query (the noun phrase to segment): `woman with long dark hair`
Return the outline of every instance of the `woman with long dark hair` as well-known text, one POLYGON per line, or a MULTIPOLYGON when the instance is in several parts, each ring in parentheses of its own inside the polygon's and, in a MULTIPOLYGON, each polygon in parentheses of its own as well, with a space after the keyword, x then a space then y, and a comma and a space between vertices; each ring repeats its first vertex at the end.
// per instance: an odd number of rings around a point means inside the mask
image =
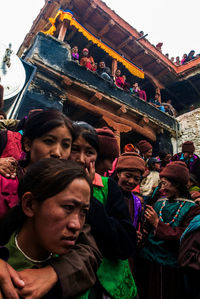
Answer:
POLYGON ((90 209, 88 214, 87 221, 91 226, 91 231, 103 256, 103 260, 97 272, 97 281, 92 291, 93 298, 111 298, 132 299, 136 294, 135 284, 129 266, 127 259, 133 254, 136 248, 136 233, 130 218, 128 208, 125 203, 121 191, 115 182, 110 178, 101 176, 95 172, 95 163, 97 159, 101 160, 99 153, 98 137, 93 127, 87 124, 81 123, 75 123, 77 136, 72 145, 70 159, 75 161, 83 167, 93 180, 93 195, 91 201, 90 209))
MULTIPOLYGON (((62 287, 63 296, 74 296, 84 291, 95 283, 95 274, 101 259, 100 253, 90 232, 89 226, 84 226, 84 230, 80 233, 75 250, 71 250, 69 254, 63 256, 58 259, 52 259, 49 266, 39 269, 24 270, 20 272, 20 276, 10 268, 2 261, 0 261, 0 286, 6 295, 15 298, 19 298, 12 285, 19 287, 23 287, 19 294, 24 297, 31 294, 35 298, 39 298, 50 290, 56 281, 64 279, 65 283, 62 287), (77 286, 71 289, 71 280, 77 286), (63 271, 63 264, 67 265, 63 271), (19 277, 25 282, 22 284, 19 277), (80 281, 80 277, 85 277, 80 281)), ((18 204, 19 200, 17 194, 18 178, 22 178, 29 168, 43 158, 53 158, 59 163, 59 159, 68 159, 71 151, 71 145, 74 138, 74 129, 71 121, 59 111, 55 110, 48 110, 35 113, 31 115, 26 124, 22 141, 22 147, 26 154, 25 160, 19 162, 17 169, 17 179, 9 179, 1 177, 1 201, 0 211, 3 216, 10 208, 18 204)), ((4 233, 0 233, 2 246, 8 241, 9 234, 4 233)))
POLYGON ((26 158, 22 161, 16 166, 17 178, 7 178, 0 175, 1 188, 0 195, 0 218, 12 207, 16 205, 18 201, 17 190, 18 182, 18 178, 22 176, 31 165, 36 162, 43 158, 48 158, 52 157, 57 158, 68 159, 71 151, 71 147, 72 141, 74 137, 74 130, 71 121, 63 114, 57 110, 49 110, 35 113, 28 119, 24 129, 24 133, 22 139, 22 148, 26 154, 26 158))
MULTIPOLYGON (((75 162, 50 158, 41 160, 28 169, 19 184, 18 192, 20 201, 18 205, 12 209, 7 217, 7 225, 10 229, 9 235, 7 226, 6 237, 10 237, 8 243, 5 245, 9 251, 8 263, 16 270, 21 270, 33 268, 40 268, 50 262, 53 257, 56 258, 55 254, 60 256, 67 253, 74 245, 85 222, 85 218, 89 207, 92 185, 84 170, 75 162)), ((55 295, 59 298, 59 289, 57 289, 55 295)))

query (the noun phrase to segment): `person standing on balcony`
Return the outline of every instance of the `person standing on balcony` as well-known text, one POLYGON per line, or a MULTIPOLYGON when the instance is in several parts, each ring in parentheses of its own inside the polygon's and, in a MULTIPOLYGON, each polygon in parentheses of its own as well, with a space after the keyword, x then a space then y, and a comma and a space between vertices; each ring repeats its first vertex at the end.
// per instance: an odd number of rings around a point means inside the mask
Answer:
POLYGON ((79 59, 78 46, 74 46, 72 49, 72 60, 78 63, 79 63, 79 59))
POLYGON ((143 90, 141 90, 137 82, 134 83, 132 88, 130 88, 130 92, 133 93, 134 93, 141 99, 145 101, 147 101, 147 99, 146 92, 143 90))
POLYGON ((117 69, 115 73, 115 82, 116 86, 123 89, 125 81, 124 77, 122 76, 121 75, 121 70, 117 69))
POLYGON ((82 54, 83 56, 80 61, 80 65, 83 66, 88 69, 92 71, 94 70, 95 65, 94 60, 92 56, 89 56, 89 50, 86 48, 85 47, 82 51, 82 54))

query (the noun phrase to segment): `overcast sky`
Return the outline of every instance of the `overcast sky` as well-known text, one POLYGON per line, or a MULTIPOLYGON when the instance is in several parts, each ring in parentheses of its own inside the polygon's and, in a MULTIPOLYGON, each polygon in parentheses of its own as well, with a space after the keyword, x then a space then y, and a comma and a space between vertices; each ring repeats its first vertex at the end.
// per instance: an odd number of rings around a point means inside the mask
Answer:
MULTIPOLYGON (((199 15, 200 9, 200 0, 193 0, 191 3, 187 0, 144 0, 140 1, 134 0, 125 0, 121 1, 117 0, 104 0, 108 6, 124 19, 138 31, 144 31, 145 34, 148 33, 148 40, 155 45, 159 42, 163 42, 163 53, 169 53, 170 56, 178 56, 182 57, 183 54, 188 52, 193 49, 196 53, 200 53, 200 36, 199 32, 200 24, 200 19, 199 15)), ((6 45, 11 41, 13 49, 16 53, 26 34, 29 30, 34 20, 43 6, 44 4, 44 0, 23 0, 11 1, 1 0, 0 8, 1 6, 0 30, 1 42, 6 45)))

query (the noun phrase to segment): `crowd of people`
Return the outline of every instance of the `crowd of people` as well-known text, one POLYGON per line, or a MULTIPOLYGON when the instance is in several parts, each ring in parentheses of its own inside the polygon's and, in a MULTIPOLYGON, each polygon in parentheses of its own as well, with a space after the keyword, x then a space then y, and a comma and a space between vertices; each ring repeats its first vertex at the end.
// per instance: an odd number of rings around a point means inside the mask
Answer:
MULTIPOLYGON (((200 57, 200 54, 195 55, 195 51, 193 50, 191 50, 187 55, 186 53, 184 54, 183 55, 182 59, 180 59, 180 56, 175 57, 177 58, 171 57, 170 60, 177 66, 183 65, 189 62, 190 61, 200 57)), ((165 54, 165 56, 169 58, 169 54, 167 54, 169 53, 165 54)))
POLYGON ((126 79, 126 75, 122 74, 120 69, 116 70, 114 75, 112 75, 111 70, 105 63, 104 61, 100 61, 99 64, 95 63, 94 58, 89 54, 89 50, 85 47, 82 51, 82 55, 80 58, 78 46, 74 46, 72 49, 72 60, 76 62, 87 69, 95 73, 106 81, 109 82, 112 87, 115 87, 130 93, 135 96, 136 96, 140 99, 153 105, 160 110, 169 114, 174 117, 176 116, 174 108, 170 105, 166 105, 164 106, 161 100, 161 96, 160 91, 156 90, 154 98, 147 99, 147 96, 145 90, 142 90, 138 83, 139 82, 135 82, 131 85, 126 79))
MULTIPOLYGON (((177 58, 171 57, 170 60, 177 66, 179 66, 185 64, 190 61, 200 57, 200 54, 196 54, 195 56, 195 51, 193 50, 191 50, 188 54, 184 53, 182 59, 180 59, 180 56, 175 57, 177 58)), ((162 48, 163 44, 164 43, 160 42, 156 45, 156 49, 160 51, 161 52, 162 52, 162 48)), ((165 55, 169 60, 169 54, 167 53, 165 55)))
POLYGON ((0 298, 58 298, 151 299, 186 298, 197 299, 200 295, 200 290, 198 280, 200 268, 200 158, 196 155, 193 142, 185 141, 182 146, 182 151, 172 156, 166 151, 153 156, 153 145, 146 140, 141 140, 135 144, 126 144, 121 154, 114 132, 109 127, 95 128, 83 121, 73 122, 60 111, 51 109, 31 111, 28 116, 18 122, 12 130, 2 129, 0 133, 0 298))

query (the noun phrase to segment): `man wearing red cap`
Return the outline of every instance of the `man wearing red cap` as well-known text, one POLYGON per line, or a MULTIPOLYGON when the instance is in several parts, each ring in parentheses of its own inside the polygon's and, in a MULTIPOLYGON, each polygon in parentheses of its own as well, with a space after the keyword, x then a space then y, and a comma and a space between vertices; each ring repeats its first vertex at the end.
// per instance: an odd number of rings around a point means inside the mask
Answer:
POLYGON ((195 149, 195 147, 192 141, 185 141, 182 145, 182 152, 180 153, 175 154, 171 159, 171 161, 180 161, 185 162, 189 170, 189 172, 195 174, 196 177, 199 178, 199 184, 200 182, 200 159, 195 153, 194 155, 195 149))

